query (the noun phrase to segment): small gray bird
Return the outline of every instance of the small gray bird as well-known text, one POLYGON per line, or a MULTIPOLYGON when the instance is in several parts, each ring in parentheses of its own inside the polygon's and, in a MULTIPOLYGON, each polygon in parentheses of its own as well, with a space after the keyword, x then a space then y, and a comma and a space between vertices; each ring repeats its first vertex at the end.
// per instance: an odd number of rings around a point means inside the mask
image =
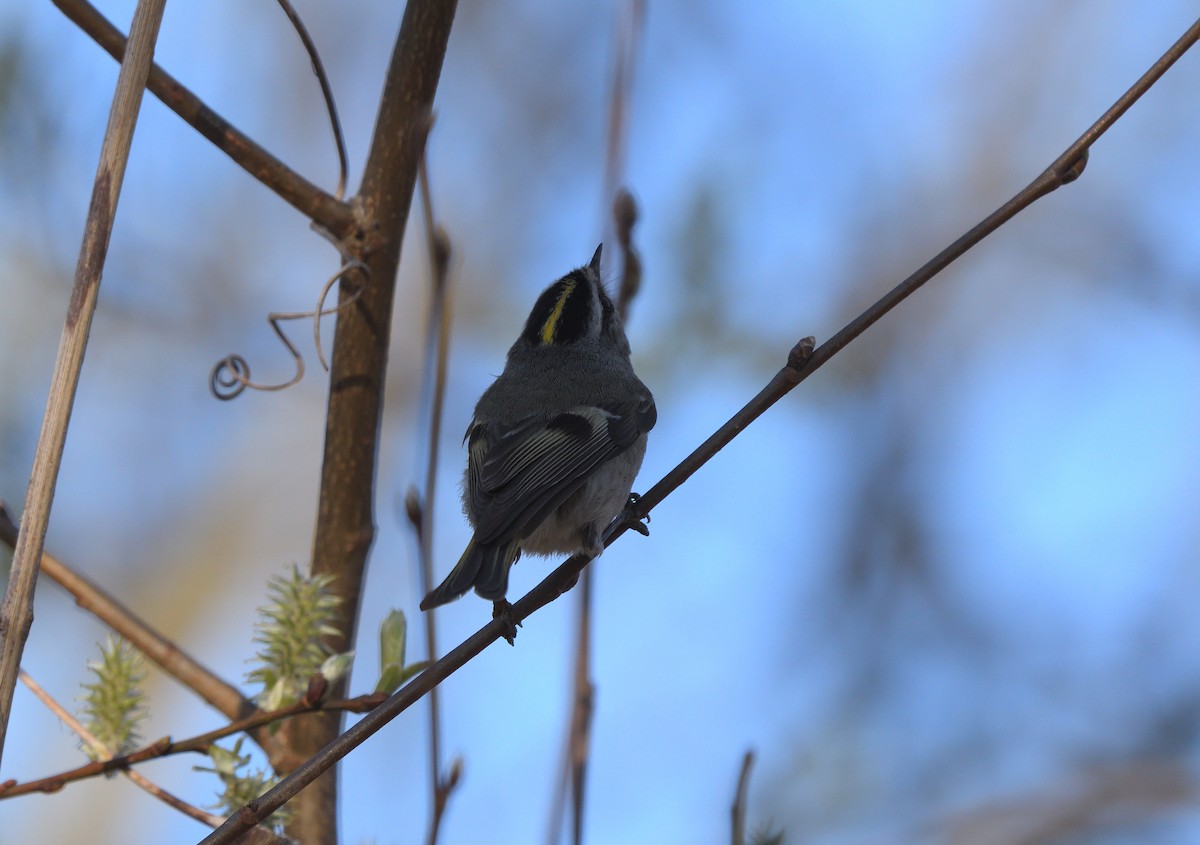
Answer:
POLYGON ((497 602, 506 596, 509 569, 523 552, 539 555, 586 553, 596 557, 602 550, 602 532, 625 507, 645 452, 647 433, 657 421, 653 396, 632 370, 629 345, 620 319, 598 276, 602 244, 588 264, 567 274, 540 294, 522 333, 509 350, 504 371, 481 396, 464 440, 470 447, 463 492, 464 511, 475 529, 473 538, 447 578, 420 602, 423 611, 456 599, 472 588, 480 597, 497 602))

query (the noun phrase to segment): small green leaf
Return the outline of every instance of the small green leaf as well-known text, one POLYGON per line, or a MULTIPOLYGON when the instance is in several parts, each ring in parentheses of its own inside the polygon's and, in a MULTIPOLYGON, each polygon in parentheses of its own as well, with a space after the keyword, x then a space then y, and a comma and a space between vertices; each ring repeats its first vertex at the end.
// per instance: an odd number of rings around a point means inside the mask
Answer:
POLYGON ((329 656, 320 667, 320 673, 329 683, 333 683, 346 674, 352 664, 355 652, 348 651, 343 653, 329 656))
POLYGON ((414 676, 422 671, 430 665, 429 661, 421 661, 404 667, 392 665, 385 668, 375 688, 376 693, 382 692, 389 695, 393 693, 414 676))
POLYGON ((389 695, 399 688, 403 681, 402 676, 403 671, 399 666, 391 665, 384 668, 375 688, 374 692, 379 693, 381 692, 389 695))
POLYGON ((374 691, 390 694, 400 687, 406 678, 404 662, 406 646, 406 618, 402 611, 393 608, 380 625, 380 677, 374 691))
POLYGON ((419 661, 403 668, 400 677, 400 683, 402 684, 422 671, 430 665, 430 661, 419 661))
POLYGON ((381 672, 386 670, 388 666, 403 667, 405 661, 406 639, 406 618, 402 611, 393 608, 384 619, 380 627, 380 652, 381 672))

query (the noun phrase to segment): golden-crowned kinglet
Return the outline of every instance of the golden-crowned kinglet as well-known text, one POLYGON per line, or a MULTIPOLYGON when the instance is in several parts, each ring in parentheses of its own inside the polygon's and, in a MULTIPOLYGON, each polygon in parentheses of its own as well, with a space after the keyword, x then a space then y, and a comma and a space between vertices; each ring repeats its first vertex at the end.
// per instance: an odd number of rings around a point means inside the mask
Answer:
POLYGON ((629 345, 619 315, 599 279, 600 246, 589 264, 565 275, 540 294, 522 332, 509 351, 504 371, 480 398, 463 442, 470 442, 463 491, 464 510, 474 529, 474 536, 449 576, 420 602, 423 611, 454 600, 473 587, 480 597, 498 602, 506 596, 509 569, 522 552, 540 555, 586 553, 596 557, 602 550, 602 532, 624 508, 645 453, 647 433, 657 421, 653 396, 632 370, 629 345))

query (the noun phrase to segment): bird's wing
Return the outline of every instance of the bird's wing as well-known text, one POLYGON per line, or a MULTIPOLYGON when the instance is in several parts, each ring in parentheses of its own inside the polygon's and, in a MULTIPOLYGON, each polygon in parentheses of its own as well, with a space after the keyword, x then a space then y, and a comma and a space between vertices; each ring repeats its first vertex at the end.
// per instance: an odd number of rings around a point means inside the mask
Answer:
POLYGON ((531 416, 501 434, 486 424, 475 424, 468 433, 470 444, 469 471, 467 477, 468 496, 475 519, 475 540, 485 544, 503 543, 522 537, 562 504, 599 465, 621 453, 653 426, 656 416, 651 399, 638 404, 624 407, 579 406, 551 416, 531 416))

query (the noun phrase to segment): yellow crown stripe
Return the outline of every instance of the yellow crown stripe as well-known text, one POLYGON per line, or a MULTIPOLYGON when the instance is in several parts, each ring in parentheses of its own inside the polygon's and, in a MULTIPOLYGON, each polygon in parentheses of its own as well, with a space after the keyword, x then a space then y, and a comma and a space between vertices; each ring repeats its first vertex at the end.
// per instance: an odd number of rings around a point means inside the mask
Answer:
POLYGON ((568 280, 553 309, 541 329, 541 339, 543 346, 552 344, 566 303, 573 292, 577 283, 573 280, 568 280))

